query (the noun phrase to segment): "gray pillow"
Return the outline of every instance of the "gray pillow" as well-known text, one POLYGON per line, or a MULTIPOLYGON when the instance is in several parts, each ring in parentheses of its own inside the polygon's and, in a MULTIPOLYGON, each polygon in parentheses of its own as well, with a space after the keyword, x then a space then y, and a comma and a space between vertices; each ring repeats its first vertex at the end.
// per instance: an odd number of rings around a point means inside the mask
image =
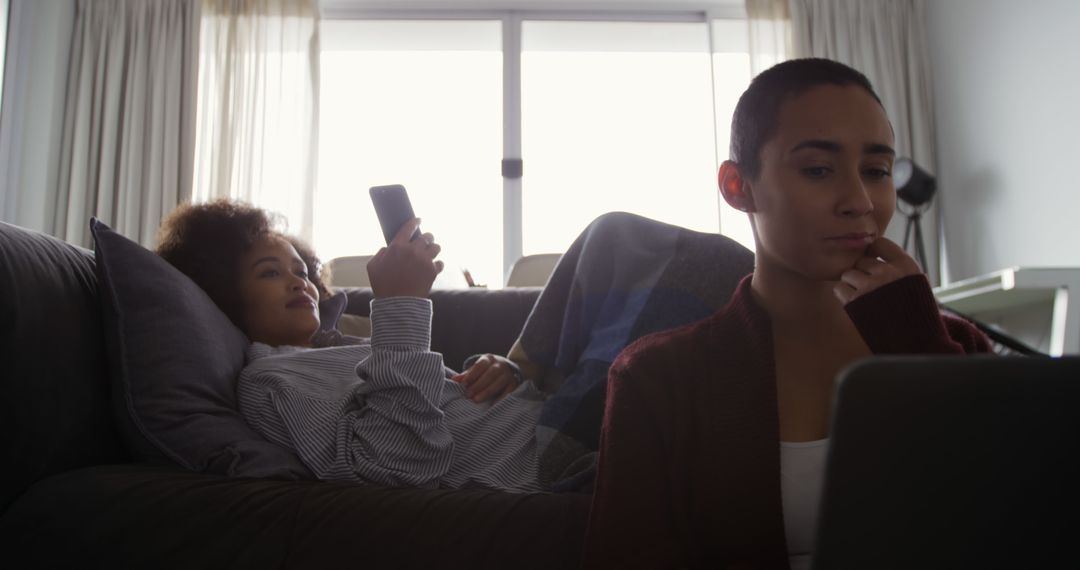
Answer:
POLYGON ((235 380, 243 366, 248 340, 193 281, 151 251, 121 236, 94 218, 90 224, 95 243, 96 273, 100 284, 104 326, 109 357, 115 419, 132 453, 149 462, 175 464, 194 471, 235 476, 276 477, 293 479, 313 477, 293 452, 263 439, 245 423, 237 409, 235 380))
POLYGON ((338 328, 338 324, 347 305, 347 296, 341 292, 324 299, 321 299, 319 303, 320 325, 319 330, 333 330, 338 328))

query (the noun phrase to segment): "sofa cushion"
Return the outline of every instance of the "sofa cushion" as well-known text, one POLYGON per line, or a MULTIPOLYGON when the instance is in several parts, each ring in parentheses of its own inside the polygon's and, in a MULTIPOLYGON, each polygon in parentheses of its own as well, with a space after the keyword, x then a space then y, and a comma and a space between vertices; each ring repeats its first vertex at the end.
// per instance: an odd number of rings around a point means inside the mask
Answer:
POLYGON ((323 481, 279 481, 225 477, 166 470, 149 465, 98 466, 62 474, 37 483, 0 518, 0 548, 9 559, 22 560, 17 568, 193 568, 312 569, 356 567, 393 570, 443 568, 542 570, 578 567, 591 496, 572 493, 512 493, 483 490, 396 489, 323 481))
POLYGON ((108 368, 101 333, 101 321, 93 253, 49 236, 0 222, 0 393, 0 447, 4 465, 0 472, 0 512, 37 479, 79 467, 126 460, 127 455, 115 429, 109 409, 108 368))
POLYGON ((235 381, 243 365, 248 340, 193 281, 152 252, 120 235, 100 221, 90 221, 96 246, 97 274, 102 290, 101 297, 113 390, 114 413, 123 436, 135 455, 150 462, 175 464, 196 471, 219 474, 298 478, 311 476, 293 452, 264 440, 245 423, 236 408, 235 381))
MULTIPOLYGON (((432 303, 432 350, 443 354, 445 366, 460 371, 467 357, 480 353, 507 354, 520 333, 541 291, 542 287, 513 287, 501 289, 477 288, 464 289, 432 289, 429 295, 432 303)), ((348 299, 347 315, 369 316, 373 291, 369 288, 352 288, 343 290, 348 299)), ((345 332, 343 325, 338 327, 345 332)))

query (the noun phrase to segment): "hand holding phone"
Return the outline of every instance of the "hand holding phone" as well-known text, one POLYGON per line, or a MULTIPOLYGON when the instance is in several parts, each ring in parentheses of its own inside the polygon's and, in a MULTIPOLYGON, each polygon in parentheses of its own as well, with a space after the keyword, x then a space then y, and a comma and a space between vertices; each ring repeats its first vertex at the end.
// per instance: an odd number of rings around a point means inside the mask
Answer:
POLYGON ((387 244, 366 265, 373 293, 376 298, 404 296, 426 297, 430 291, 434 279, 443 268, 443 262, 434 260, 441 249, 431 234, 420 234, 419 219, 415 218, 403 187, 399 185, 371 187, 371 194, 387 244))
MULTIPOLYGON (((369 193, 384 236, 385 242, 389 245, 400 228, 407 222, 416 217, 405 189, 401 184, 370 187, 369 193)), ((421 234, 418 227, 409 240, 414 240, 421 234)))

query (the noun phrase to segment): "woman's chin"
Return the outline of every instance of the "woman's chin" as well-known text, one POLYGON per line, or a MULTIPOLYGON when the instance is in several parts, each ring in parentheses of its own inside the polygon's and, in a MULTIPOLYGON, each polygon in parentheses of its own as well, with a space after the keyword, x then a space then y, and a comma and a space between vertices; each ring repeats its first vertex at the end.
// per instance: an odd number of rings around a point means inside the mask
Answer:
POLYGON ((828 260, 828 264, 822 264, 819 274, 822 281, 840 281, 843 274, 848 271, 854 268, 857 261, 863 257, 861 254, 860 255, 840 256, 836 256, 828 260))
POLYGON ((830 259, 822 260, 818 263, 804 264, 796 270, 797 272, 810 281, 826 282, 834 282, 839 281, 843 273, 854 266, 854 262, 847 263, 847 260, 830 259))
POLYGON ((318 331, 320 323, 317 318, 303 323, 298 323, 286 330, 280 331, 276 337, 278 340, 274 343, 266 343, 276 346, 286 345, 291 346, 311 346, 311 340, 318 331))
POLYGON ((305 327, 302 330, 303 332, 301 336, 305 334, 304 338, 310 339, 319 331, 320 327, 320 320, 317 318, 315 318, 313 323, 307 323, 305 327))

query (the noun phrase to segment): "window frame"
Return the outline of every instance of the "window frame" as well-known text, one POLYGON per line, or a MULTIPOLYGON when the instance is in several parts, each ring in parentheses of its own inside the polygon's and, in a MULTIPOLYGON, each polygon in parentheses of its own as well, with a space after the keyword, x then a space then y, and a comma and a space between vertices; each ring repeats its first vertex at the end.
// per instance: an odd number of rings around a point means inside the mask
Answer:
MULTIPOLYGON (((702 23, 707 37, 709 54, 715 53, 713 24, 715 20, 747 20, 744 3, 728 4, 704 2, 680 4, 676 6, 663 2, 626 4, 612 1, 601 6, 584 3, 581 9, 558 8, 546 10, 541 2, 517 1, 504 8, 477 7, 477 3, 462 3, 460 8, 443 6, 433 9, 430 3, 407 2, 382 3, 351 0, 323 0, 321 17, 325 20, 488 20, 501 22, 503 69, 503 160, 524 160, 522 153, 522 109, 521 100, 522 27, 524 21, 590 21, 613 22, 702 23)), ((508 277, 513 264, 523 255, 523 206, 521 178, 503 177, 503 284, 508 277)), ((712 90, 714 149, 720 149, 716 112, 716 88, 715 65, 709 65, 712 90)), ((721 232, 721 212, 719 204, 716 213, 717 232, 721 232)), ((724 157, 716 156, 714 165, 717 170, 724 157)))

